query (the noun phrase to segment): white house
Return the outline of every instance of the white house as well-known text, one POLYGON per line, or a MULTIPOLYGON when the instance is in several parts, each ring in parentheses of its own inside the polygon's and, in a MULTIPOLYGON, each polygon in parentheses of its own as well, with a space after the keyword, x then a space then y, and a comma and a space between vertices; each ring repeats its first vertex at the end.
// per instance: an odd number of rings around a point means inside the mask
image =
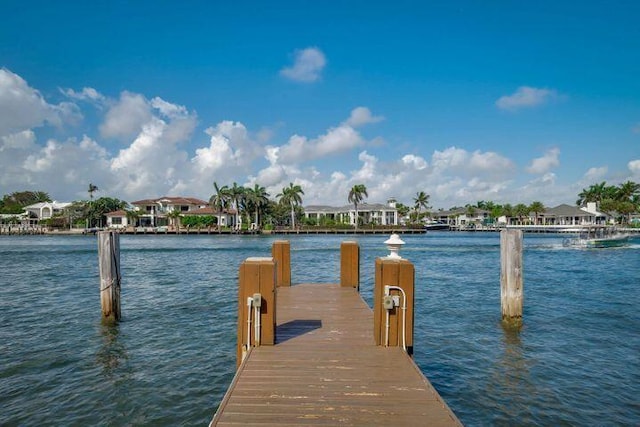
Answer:
POLYGON ((131 203, 139 213, 139 222, 140 226, 152 227, 168 225, 168 214, 174 211, 179 211, 182 215, 207 207, 208 203, 201 199, 186 197, 162 197, 157 199, 147 199, 136 201, 131 203))
MULTIPOLYGON (((397 210, 393 201, 391 201, 387 204, 372 204, 364 203, 358 206, 358 216, 364 224, 389 225, 397 226, 399 218, 397 210)), ((348 205, 340 207, 335 207, 323 205, 312 205, 304 208, 306 218, 314 219, 319 223, 323 218, 332 220, 338 223, 346 223, 352 225, 356 225, 356 213, 354 205, 348 205)))
POLYGON ((28 218, 30 223, 38 223, 39 221, 51 218, 56 215, 63 213, 64 209, 72 205, 72 203, 66 202, 60 202, 55 201, 51 202, 41 202, 26 206, 23 208, 28 218))

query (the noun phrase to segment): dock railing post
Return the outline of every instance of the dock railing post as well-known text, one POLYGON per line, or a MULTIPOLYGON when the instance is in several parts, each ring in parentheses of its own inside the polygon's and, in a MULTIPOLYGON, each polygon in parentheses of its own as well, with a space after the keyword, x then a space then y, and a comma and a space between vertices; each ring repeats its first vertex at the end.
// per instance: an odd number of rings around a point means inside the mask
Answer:
POLYGON ((115 323, 121 319, 121 306, 120 302, 121 284, 120 253, 119 234, 113 231, 102 231, 98 233, 98 250, 100 281, 100 296, 102 315, 102 319, 104 323, 115 323))
POLYGON ((275 293, 276 283, 276 261, 271 257, 250 257, 241 263, 239 270, 237 343, 237 366, 239 366, 249 348, 264 345, 275 345, 276 318, 276 297, 275 293))
POLYGON ((523 234, 522 230, 510 229, 500 231, 501 265, 500 283, 501 287, 501 306, 502 322, 518 327, 522 325, 523 303, 523 234))
POLYGON ((414 290, 415 272, 414 265, 409 261, 398 256, 397 251, 399 247, 391 248, 388 242, 396 239, 403 244, 396 234, 386 242, 391 250, 390 256, 377 258, 375 262, 374 313, 374 338, 377 346, 403 346, 409 355, 413 355, 414 303, 414 290))
POLYGON ((360 255, 359 246, 356 241, 345 241, 341 243, 340 274, 340 281, 341 287, 352 287, 359 291, 360 255))
POLYGON ((291 274, 290 251, 290 242, 286 240, 275 240, 272 246, 272 256, 276 262, 276 287, 287 286, 291 286, 291 274))

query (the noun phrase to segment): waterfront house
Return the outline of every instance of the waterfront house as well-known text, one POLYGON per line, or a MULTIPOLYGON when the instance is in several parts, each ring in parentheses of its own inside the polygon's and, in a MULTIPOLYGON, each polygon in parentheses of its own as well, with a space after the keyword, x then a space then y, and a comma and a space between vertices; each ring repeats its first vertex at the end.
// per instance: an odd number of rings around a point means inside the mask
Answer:
POLYGON ((28 219, 29 224, 32 225, 38 224, 40 221, 52 218, 53 217, 62 214, 66 208, 72 205, 72 203, 66 202, 60 202, 54 201, 52 202, 41 202, 26 206, 23 208, 28 219))
POLYGON ((582 225, 605 224, 608 218, 606 214, 597 211, 595 203, 590 202, 584 207, 580 207, 563 204, 545 210, 545 212, 538 214, 538 221, 543 225, 556 225, 569 226, 582 225))
POLYGON ((139 225, 143 227, 150 227, 165 226, 169 225, 169 214, 174 211, 179 211, 182 215, 189 214, 194 211, 207 207, 208 203, 201 199, 186 197, 163 197, 155 199, 149 199, 139 200, 131 203, 139 214, 139 225))
POLYGON ((490 212, 482 209, 476 208, 472 210, 468 208, 456 208, 458 209, 437 211, 432 213, 432 218, 437 221, 456 228, 469 228, 474 227, 477 225, 486 225, 490 217, 490 212))
MULTIPOLYGON (((349 205, 338 207, 323 205, 312 205, 304 208, 306 218, 315 220, 317 224, 321 224, 325 221, 329 220, 339 224, 345 224, 356 225, 356 212, 353 205, 349 205)), ((362 224, 386 225, 397 226, 399 222, 399 216, 394 202, 391 201, 387 204, 382 204, 376 203, 372 204, 364 203, 358 205, 358 217, 362 224)))
POLYGON ((107 226, 108 228, 123 229, 128 227, 130 225, 134 227, 135 223, 129 224, 129 219, 125 210, 118 210, 116 211, 110 212, 106 214, 107 226))

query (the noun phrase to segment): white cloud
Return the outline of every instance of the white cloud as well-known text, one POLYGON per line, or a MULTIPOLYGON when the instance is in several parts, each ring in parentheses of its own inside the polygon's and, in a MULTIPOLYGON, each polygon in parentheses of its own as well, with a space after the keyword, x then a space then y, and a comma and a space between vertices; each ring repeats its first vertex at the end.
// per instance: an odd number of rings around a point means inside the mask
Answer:
POLYGON ((366 124, 375 123, 384 120, 384 117, 380 116, 373 116, 368 108, 364 107, 357 107, 352 110, 349 119, 345 122, 347 125, 355 128, 366 124))
POLYGON ((5 136, 14 133, 42 126, 47 123, 56 126, 60 126, 64 123, 76 121, 80 118, 76 105, 69 103, 63 103, 56 105, 48 104, 40 93, 28 85, 26 81, 19 76, 4 68, 0 68, 0 136, 5 136))
POLYGON ((294 53, 294 62, 292 66, 284 68, 280 71, 281 75, 289 79, 296 81, 308 83, 317 81, 320 77, 322 71, 326 64, 326 60, 325 56, 321 50, 315 47, 309 47, 302 50, 299 50, 294 53))
POLYGON ((560 98, 558 94, 555 90, 543 88, 537 88, 526 86, 520 86, 514 94, 501 96, 496 102, 496 106, 501 109, 511 111, 515 111, 524 108, 528 108, 542 105, 552 100, 560 98))
POLYGON ((585 173, 584 178, 584 182, 588 182, 593 183, 594 181, 598 181, 604 178, 608 172, 608 168, 606 167, 592 167, 585 173))
POLYGON ((107 112, 104 122, 100 126, 100 131, 102 136, 108 138, 117 138, 128 139, 138 134, 142 131, 143 126, 150 122, 152 118, 152 111, 149 102, 141 95, 125 91, 121 93, 119 101, 113 105, 107 112))
POLYGON ((634 176, 639 176, 640 178, 640 159, 636 159, 638 160, 633 160, 629 162, 628 163, 628 168, 634 176))
POLYGON ((61 89, 61 92, 68 97, 76 100, 87 101, 91 101, 99 104, 106 101, 106 97, 93 88, 89 87, 84 87, 79 93, 70 88, 66 89, 61 89))
POLYGON ((543 156, 532 160, 531 165, 526 169, 528 173, 537 174, 542 174, 546 173, 551 169, 558 167, 560 164, 559 158, 560 152, 559 148, 552 148, 547 150, 543 156))

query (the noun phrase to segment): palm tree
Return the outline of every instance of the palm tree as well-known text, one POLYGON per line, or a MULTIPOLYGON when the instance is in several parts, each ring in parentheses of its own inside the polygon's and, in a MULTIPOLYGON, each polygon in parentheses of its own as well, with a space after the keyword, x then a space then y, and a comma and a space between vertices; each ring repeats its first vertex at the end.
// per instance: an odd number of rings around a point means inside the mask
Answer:
POLYGON ((239 222, 240 215, 241 203, 245 193, 245 188, 240 186, 234 181, 232 187, 230 187, 228 191, 229 197, 232 201, 232 205, 236 212, 234 225, 236 229, 240 229, 240 220, 239 222))
POLYGON ((181 210, 177 209, 172 209, 167 215, 167 216, 171 221, 172 225, 177 229, 179 229, 180 225, 181 210))
POLYGON ((136 223, 140 216, 140 212, 138 210, 132 209, 127 209, 126 211, 125 209, 128 225, 129 223, 132 227, 136 227, 136 223))
POLYGON ((219 211, 223 210, 227 207, 229 198, 228 186, 225 185, 221 187, 218 186, 217 182, 213 183, 215 194, 211 196, 210 201, 211 207, 219 211))
POLYGON ((530 209, 526 204, 520 203, 521 204, 517 204, 514 208, 514 211, 519 220, 520 225, 524 224, 523 223, 523 217, 528 216, 530 209))
POLYGON ((423 208, 427 210, 430 208, 428 204, 430 196, 431 195, 427 195, 424 191, 419 191, 421 192, 416 193, 416 197, 414 199, 414 205, 416 210, 418 214, 417 215, 418 219, 420 218, 422 209, 423 208))
POLYGON ((631 201, 634 196, 640 195, 640 184, 631 181, 627 181, 619 185, 616 194, 616 199, 620 201, 631 201))
POLYGON ((90 196, 90 199, 93 200, 93 193, 99 190, 99 188, 93 184, 91 182, 89 185, 88 192, 90 196))
POLYGON ((276 196, 281 204, 290 206, 291 218, 291 226, 293 230, 295 227, 295 207, 302 203, 301 195, 305 194, 300 185, 295 185, 291 182, 288 187, 283 188, 281 193, 276 196))
POLYGON ((269 195, 266 191, 265 187, 260 186, 259 184, 255 184, 253 189, 247 189, 247 197, 249 204, 253 207, 254 211, 254 222, 259 229, 259 215, 262 210, 266 207, 269 201, 269 195))
POLYGON ((533 201, 529 207, 529 211, 534 213, 535 221, 536 226, 538 223, 538 214, 543 212, 545 211, 545 207, 543 203, 538 201, 533 201))
POLYGON ((355 184, 351 189, 348 195, 348 201, 354 204, 355 214, 355 229, 358 229, 359 216, 358 211, 358 204, 365 198, 363 197, 368 197, 366 186, 363 184, 355 184))

